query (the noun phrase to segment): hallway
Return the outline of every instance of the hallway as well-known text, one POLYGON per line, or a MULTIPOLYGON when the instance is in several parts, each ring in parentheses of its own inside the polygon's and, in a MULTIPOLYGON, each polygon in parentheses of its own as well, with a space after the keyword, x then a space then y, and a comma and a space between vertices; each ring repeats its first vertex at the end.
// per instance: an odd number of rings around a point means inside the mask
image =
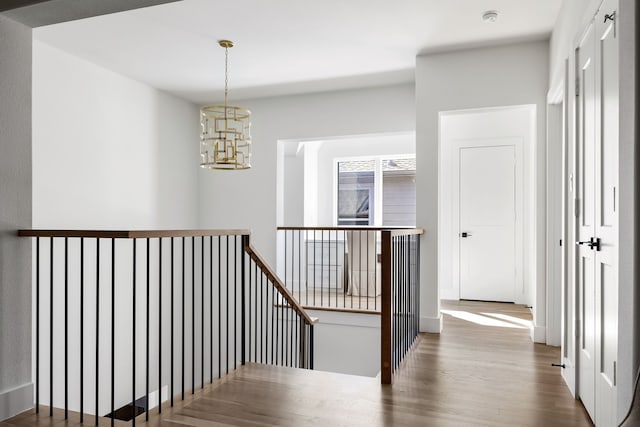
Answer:
POLYGON ((422 425, 516 426, 587 426, 592 425, 581 404, 573 399, 559 373, 559 368, 551 367, 551 363, 559 363, 561 349, 533 343, 529 336, 530 311, 522 305, 463 301, 443 301, 444 330, 441 335, 425 334, 414 352, 409 355, 405 365, 400 370, 393 388, 393 395, 410 393, 421 397, 416 404, 425 416, 435 420, 422 425))
MULTIPOLYGON (((443 303, 444 329, 442 335, 422 334, 415 348, 402 365, 392 387, 380 386, 380 379, 252 364, 246 366, 181 402, 173 408, 164 407, 161 417, 153 409, 150 424, 156 426, 264 425, 279 426, 500 426, 587 426, 592 425, 580 403, 571 397, 556 368, 549 366, 559 360, 559 349, 531 343, 528 334, 529 310, 522 306, 510 304, 450 301, 443 303)), ((61 421, 62 411, 57 411, 52 421, 43 410, 38 417, 30 411, 5 422, 0 422, 0 427, 56 424, 61 421)), ((74 413, 67 425, 76 425, 78 418, 74 413)), ((102 419, 100 425, 108 425, 108 420, 102 419)), ((88 416, 87 423, 92 424, 94 419, 88 416)), ((137 422, 144 422, 141 414, 137 422)))

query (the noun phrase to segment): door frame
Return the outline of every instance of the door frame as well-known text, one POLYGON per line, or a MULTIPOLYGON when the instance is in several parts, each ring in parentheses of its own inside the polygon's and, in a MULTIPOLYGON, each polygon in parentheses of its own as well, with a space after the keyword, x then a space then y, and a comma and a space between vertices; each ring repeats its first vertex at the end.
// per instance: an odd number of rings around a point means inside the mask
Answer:
MULTIPOLYGON (((574 89, 569 83, 569 58, 565 58, 563 77, 554 90, 550 91, 547 97, 548 105, 561 109, 562 119, 560 132, 549 132, 548 144, 554 139, 561 143, 562 159, 560 181, 553 184, 553 180, 549 177, 551 173, 548 168, 548 182, 562 189, 561 217, 554 216, 555 209, 549 208, 547 219, 548 227, 553 227, 554 221, 560 221, 561 235, 562 240, 560 266, 561 285, 559 289, 547 289, 547 306, 549 311, 554 310, 554 304, 561 303, 559 323, 554 326, 560 328, 561 363, 564 367, 561 372, 563 379, 574 397, 576 393, 576 371, 577 349, 575 342, 575 325, 577 301, 575 286, 575 270, 574 272, 576 226, 574 204, 575 143, 572 139, 573 133, 571 121, 574 104, 571 100, 570 91, 574 89), (561 291, 559 295, 553 296, 554 290, 561 291)), ((548 328, 553 328, 553 316, 547 316, 548 328)), ((548 252, 547 257, 553 257, 552 253, 548 252)), ((552 342, 547 342, 552 345, 559 345, 552 342)))
MULTIPOLYGON (((567 278, 567 249, 571 247, 567 231, 567 221, 569 185, 568 180, 568 140, 567 117, 568 113, 566 75, 553 92, 548 95, 547 110, 547 142, 546 175, 547 179, 546 224, 547 242, 546 257, 547 341, 547 345, 562 346, 562 332, 563 316, 566 312, 567 278)), ((565 76, 569 62, 565 61, 565 76)))

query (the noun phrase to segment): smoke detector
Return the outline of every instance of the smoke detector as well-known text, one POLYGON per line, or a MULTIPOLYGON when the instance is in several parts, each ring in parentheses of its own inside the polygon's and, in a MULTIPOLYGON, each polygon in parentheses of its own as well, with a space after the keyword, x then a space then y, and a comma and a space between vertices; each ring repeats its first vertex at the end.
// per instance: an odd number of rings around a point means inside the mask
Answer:
POLYGON ((497 21, 498 17, 498 12, 493 10, 491 11, 486 11, 482 16, 483 21, 489 23, 493 23, 497 21))

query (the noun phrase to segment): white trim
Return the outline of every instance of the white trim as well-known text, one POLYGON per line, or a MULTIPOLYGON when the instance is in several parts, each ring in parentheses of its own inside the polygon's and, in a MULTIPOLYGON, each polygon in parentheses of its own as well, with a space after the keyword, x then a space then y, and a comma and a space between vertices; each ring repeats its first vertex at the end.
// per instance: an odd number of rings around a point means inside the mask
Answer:
POLYGON ((440 295, 440 300, 455 300, 455 301, 459 300, 459 289, 457 290, 453 290, 450 288, 439 289, 440 295))
POLYGON ((576 388, 574 359, 576 361, 574 323, 574 304, 571 298, 574 294, 574 288, 571 282, 573 275, 571 255, 574 234, 572 230, 574 216, 573 205, 573 180, 572 151, 573 143, 570 139, 571 133, 570 111, 573 106, 569 93, 570 89, 575 90, 575 85, 573 89, 569 76, 570 64, 568 56, 564 62, 564 70, 562 84, 564 90, 563 97, 560 101, 562 105, 562 162, 561 169, 562 191, 562 201, 561 212, 562 222, 561 226, 563 243, 561 254, 561 315, 560 319, 561 335, 561 353, 565 367, 561 373, 564 380, 574 397, 576 388), (574 352, 569 350, 574 347, 574 352))
POLYGON ((33 383, 28 383, 10 390, 0 393, 0 421, 7 419, 23 412, 33 407, 34 405, 34 390, 33 383))
MULTIPOLYGON (((563 78, 556 86, 556 87, 549 90, 547 94, 547 104, 560 104, 565 102, 566 96, 565 78, 563 78)), ((565 59, 565 73, 563 77, 567 77, 566 76, 566 69, 568 69, 567 59, 565 59)))
POLYGON ((371 314, 355 313, 336 311, 306 309, 307 313, 312 317, 316 317, 320 319, 319 324, 324 325, 331 325, 350 326, 368 328, 375 328, 380 329, 381 325, 380 321, 381 317, 380 314, 371 314))
POLYGON ((530 336, 532 341, 536 343, 540 343, 545 344, 546 342, 546 326, 533 324, 530 329, 530 336))
POLYGON ((493 107, 484 107, 463 109, 451 110, 443 110, 438 113, 439 117, 447 115, 466 115, 472 113, 479 113, 496 112, 508 110, 521 109, 531 111, 537 108, 537 104, 517 104, 515 105, 509 105, 493 107))
POLYGON ((573 397, 577 399, 576 392, 575 371, 575 367, 571 359, 564 357, 562 359, 562 364, 564 364, 564 367, 562 371, 562 376, 573 397))
MULTIPOLYGON (((564 104, 561 99, 559 103, 547 105, 547 129, 546 170, 547 174, 546 185, 546 300, 547 307, 546 318, 546 324, 548 328, 547 345, 561 346, 562 298, 562 254, 566 247, 567 243, 562 234, 564 220, 562 214, 563 194, 562 187, 564 183, 562 176, 563 167, 564 129, 564 104), (564 239, 562 248, 560 244, 560 239, 564 239)), ((564 85, 562 85, 562 93, 564 93, 564 85)))
POLYGON ((435 333, 441 333, 443 329, 443 318, 441 313, 437 318, 432 317, 420 316, 420 323, 419 328, 420 332, 435 333))
MULTIPOLYGON (((149 410, 158 406, 158 402, 159 390, 157 389, 149 393, 148 399, 149 405, 148 403, 149 410)), ((161 402, 165 402, 169 400, 169 385, 164 385, 161 389, 161 402)))

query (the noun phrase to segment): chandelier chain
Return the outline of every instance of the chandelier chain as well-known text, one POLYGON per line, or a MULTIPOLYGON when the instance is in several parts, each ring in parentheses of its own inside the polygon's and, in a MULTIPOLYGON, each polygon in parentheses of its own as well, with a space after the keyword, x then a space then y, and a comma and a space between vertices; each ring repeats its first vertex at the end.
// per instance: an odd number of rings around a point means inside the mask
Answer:
POLYGON ((225 114, 226 116, 226 110, 228 98, 228 47, 225 47, 225 89, 224 96, 225 114))

